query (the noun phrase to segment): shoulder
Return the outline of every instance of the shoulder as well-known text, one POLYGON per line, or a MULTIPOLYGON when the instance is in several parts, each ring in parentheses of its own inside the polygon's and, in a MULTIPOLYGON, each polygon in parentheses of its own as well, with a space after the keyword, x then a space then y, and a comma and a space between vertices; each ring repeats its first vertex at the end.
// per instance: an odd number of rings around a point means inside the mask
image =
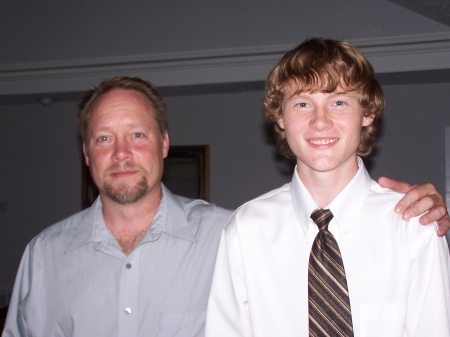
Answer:
POLYGON ((388 188, 385 188, 378 184, 376 181, 372 180, 370 188, 369 198, 382 203, 385 204, 394 204, 398 202, 404 195, 404 193, 401 193, 388 188))
POLYGON ((48 246, 49 245, 58 245, 62 248, 66 247, 70 242, 74 235, 78 232, 81 225, 84 219, 89 212, 89 208, 74 214, 48 227, 41 231, 38 235, 33 238, 29 244, 30 250, 34 249, 36 245, 48 246))
POLYGON ((191 199, 177 195, 174 196, 180 204, 189 220, 194 220, 203 222, 206 221, 210 222, 214 224, 220 224, 221 228, 228 221, 232 213, 232 210, 226 209, 209 202, 199 199, 191 199))
POLYGON ((292 207, 291 199, 290 182, 276 189, 270 191, 245 203, 241 206, 235 211, 234 216, 243 216, 249 213, 251 214, 255 211, 262 212, 266 214, 277 212, 286 207, 292 207))
POLYGON ((390 189, 382 187, 375 181, 372 180, 371 183, 370 188, 367 194, 363 199, 362 208, 366 214, 371 214, 376 217, 380 219, 384 219, 392 221, 400 221, 402 220, 401 216, 394 212, 394 208, 397 203, 404 195, 403 193, 400 193, 390 189))
POLYGON ((407 222, 402 219, 401 215, 394 213, 394 206, 405 194, 390 189, 381 187, 377 182, 373 181, 371 186, 371 190, 368 199, 367 205, 377 212, 378 217, 384 216, 385 219, 390 220, 389 223, 396 223, 401 224, 405 232, 411 240, 420 236, 428 236, 432 239, 437 238, 436 229, 437 231, 437 223, 434 222, 426 226, 421 225, 419 221, 420 216, 412 218, 407 222))
POLYGON ((285 216, 289 217, 294 210, 292 206, 292 199, 290 187, 289 183, 270 191, 245 203, 237 209, 236 209, 227 225, 227 229, 234 226, 238 226, 238 223, 249 227, 252 223, 272 223, 272 220, 279 219, 285 216))

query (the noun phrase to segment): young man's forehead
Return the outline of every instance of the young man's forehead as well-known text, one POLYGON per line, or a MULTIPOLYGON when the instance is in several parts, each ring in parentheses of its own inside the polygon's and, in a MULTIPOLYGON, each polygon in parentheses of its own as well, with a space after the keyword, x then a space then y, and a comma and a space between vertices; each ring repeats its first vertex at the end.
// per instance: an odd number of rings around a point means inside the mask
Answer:
POLYGON ((356 95, 356 90, 348 87, 345 87, 341 85, 332 87, 328 87, 325 85, 316 87, 311 85, 306 85, 308 84, 303 85, 299 83, 289 83, 284 86, 282 91, 285 99, 294 96, 302 94, 325 93, 345 94, 350 93, 355 93, 356 95))

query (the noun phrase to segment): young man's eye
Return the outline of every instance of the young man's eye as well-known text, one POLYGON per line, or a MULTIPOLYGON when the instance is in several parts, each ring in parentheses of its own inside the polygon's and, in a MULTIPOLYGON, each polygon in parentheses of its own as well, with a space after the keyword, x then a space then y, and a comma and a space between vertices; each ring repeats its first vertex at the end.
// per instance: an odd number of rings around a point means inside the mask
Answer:
POLYGON ((336 103, 334 103, 338 106, 342 106, 346 104, 345 103, 344 101, 336 101, 336 103))
POLYGON ((302 103, 298 103, 297 106, 301 107, 304 108, 302 107, 307 107, 307 103, 301 102, 302 103))

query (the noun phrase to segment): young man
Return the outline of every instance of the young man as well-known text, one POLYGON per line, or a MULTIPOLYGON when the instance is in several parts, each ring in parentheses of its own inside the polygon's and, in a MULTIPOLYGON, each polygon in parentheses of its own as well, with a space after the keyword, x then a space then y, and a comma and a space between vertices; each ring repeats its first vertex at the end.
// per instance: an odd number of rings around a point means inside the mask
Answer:
POLYGON ((406 222, 392 210, 401 195, 391 190, 383 188, 370 178, 359 156, 369 155, 374 145, 379 120, 384 108, 384 97, 370 64, 350 43, 312 38, 286 54, 270 73, 266 86, 265 110, 267 118, 274 125, 280 149, 285 156, 295 158, 297 163, 292 182, 245 204, 236 211, 224 230, 220 244, 208 309, 206 332, 207 337, 340 336, 450 336, 449 253, 445 239, 436 235, 436 224, 422 227, 416 217, 406 222))

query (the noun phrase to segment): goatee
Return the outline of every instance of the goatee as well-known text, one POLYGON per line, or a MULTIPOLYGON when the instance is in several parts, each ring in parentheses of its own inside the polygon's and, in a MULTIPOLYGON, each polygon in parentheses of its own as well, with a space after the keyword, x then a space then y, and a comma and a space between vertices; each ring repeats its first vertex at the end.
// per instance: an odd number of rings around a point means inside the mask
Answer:
POLYGON ((146 177, 142 177, 142 179, 134 186, 130 187, 126 184, 121 184, 116 188, 114 188, 106 182, 104 184, 102 189, 104 194, 109 198, 114 201, 120 204, 130 204, 135 202, 139 200, 147 194, 148 190, 148 183, 146 177))

